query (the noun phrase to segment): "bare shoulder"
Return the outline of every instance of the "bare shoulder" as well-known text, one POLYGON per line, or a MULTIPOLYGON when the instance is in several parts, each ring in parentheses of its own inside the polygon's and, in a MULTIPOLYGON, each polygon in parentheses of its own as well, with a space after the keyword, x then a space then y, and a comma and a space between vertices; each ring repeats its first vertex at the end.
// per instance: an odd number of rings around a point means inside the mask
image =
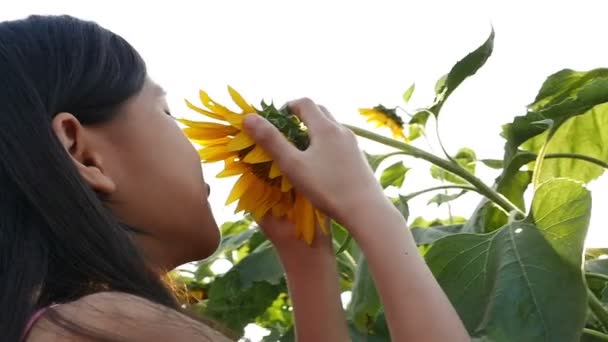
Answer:
POLYGON ((28 336, 27 342, 50 341, 97 341, 101 340, 148 341, 168 340, 177 341, 229 341, 226 337, 203 324, 172 309, 137 296, 118 292, 102 292, 87 296, 73 302, 60 305, 48 310, 34 326, 28 336))

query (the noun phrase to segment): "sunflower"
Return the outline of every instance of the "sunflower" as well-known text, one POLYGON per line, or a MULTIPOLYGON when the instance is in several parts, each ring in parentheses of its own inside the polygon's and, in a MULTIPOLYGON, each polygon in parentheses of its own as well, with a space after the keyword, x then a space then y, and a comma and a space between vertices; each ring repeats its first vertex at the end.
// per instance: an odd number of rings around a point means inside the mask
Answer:
POLYGON ((400 116, 396 113, 396 109, 390 109, 380 104, 372 108, 360 108, 359 110, 360 114, 368 118, 367 121, 368 122, 376 123, 376 127, 386 127, 390 129, 395 139, 400 139, 408 142, 409 140, 404 134, 404 122, 400 116))
POLYGON ((309 142, 307 132, 301 121, 286 108, 277 109, 274 105, 261 102, 261 109, 257 109, 244 100, 242 96, 229 85, 227 90, 235 104, 241 109, 237 113, 211 99, 207 93, 201 90, 199 93, 203 108, 196 106, 186 99, 187 107, 207 118, 216 121, 194 121, 183 119, 177 120, 186 126, 183 131, 190 140, 201 147, 198 152, 203 163, 224 161, 224 168, 217 176, 217 178, 239 176, 227 199, 226 206, 238 200, 235 213, 243 212, 251 214, 258 221, 268 213, 278 217, 287 217, 295 226, 295 235, 310 245, 314 239, 317 222, 324 234, 328 233, 324 214, 313 206, 302 194, 295 190, 289 180, 283 176, 277 165, 272 159, 243 129, 243 120, 247 114, 261 115, 279 129, 291 143, 301 150, 307 149, 309 142))

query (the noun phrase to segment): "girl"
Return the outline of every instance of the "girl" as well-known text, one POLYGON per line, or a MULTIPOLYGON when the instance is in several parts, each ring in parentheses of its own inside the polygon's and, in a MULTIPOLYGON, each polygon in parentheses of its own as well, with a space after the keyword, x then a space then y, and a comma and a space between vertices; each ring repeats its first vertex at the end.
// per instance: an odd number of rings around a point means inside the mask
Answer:
MULTIPOLYGON (((92 23, 65 16, 34 16, 27 19, 0 23, 0 334, 2 341, 226 341, 222 334, 183 313, 162 280, 165 272, 183 263, 208 257, 217 249, 220 237, 207 200, 209 191, 202 174, 197 153, 171 117, 161 87, 148 78, 145 64, 138 54, 123 38, 92 23)), ((395 341, 468 341, 466 330, 419 254, 402 216, 383 195, 351 132, 338 124, 328 111, 306 98, 287 104, 309 127, 311 144, 305 152, 293 148, 274 127, 255 115, 247 116, 244 128, 278 163, 284 175, 321 210, 348 228, 367 258, 383 303, 391 335, 395 341), (336 174, 331 166, 336 163, 349 172, 336 174)), ((268 217, 259 224, 277 249, 285 270, 295 313, 296 335, 300 341, 345 341, 349 338, 339 298, 338 276, 329 237, 320 235, 311 248, 292 236, 293 228, 284 220, 268 217)))

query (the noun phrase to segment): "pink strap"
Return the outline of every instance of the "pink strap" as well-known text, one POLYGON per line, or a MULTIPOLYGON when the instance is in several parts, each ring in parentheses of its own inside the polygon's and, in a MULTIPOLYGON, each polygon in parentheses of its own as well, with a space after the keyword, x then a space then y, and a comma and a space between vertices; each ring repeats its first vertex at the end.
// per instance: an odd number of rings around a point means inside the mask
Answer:
POLYGON ((30 318, 26 326, 23 334, 22 341, 25 341, 35 323, 42 317, 49 307, 50 308, 57 306, 59 304, 54 304, 50 306, 42 308, 36 311, 30 318))

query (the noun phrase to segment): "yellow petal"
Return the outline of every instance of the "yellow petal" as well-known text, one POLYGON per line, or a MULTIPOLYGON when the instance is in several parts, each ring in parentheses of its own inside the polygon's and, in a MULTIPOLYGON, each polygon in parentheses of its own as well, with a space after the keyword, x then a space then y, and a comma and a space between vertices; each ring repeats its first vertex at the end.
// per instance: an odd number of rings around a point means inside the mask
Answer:
POLYGON ((225 168, 215 176, 218 178, 228 177, 232 176, 245 173, 251 169, 249 165, 238 162, 234 162, 225 166, 225 168))
POLYGON ((327 219, 323 213, 318 210, 315 209, 315 214, 317 221, 318 222, 322 232, 325 234, 328 234, 327 219))
POLYGON ((360 108, 359 111, 360 114, 364 116, 367 116, 375 113, 376 112, 372 109, 366 108, 360 108))
POLYGON ((209 96, 205 91, 201 90, 200 89, 199 94, 202 103, 211 111, 221 116, 223 120, 229 121, 227 116, 234 115, 240 115, 234 112, 233 112, 226 107, 216 102, 212 99, 209 96))
POLYGON ((254 164, 271 161, 272 159, 260 146, 256 145, 253 150, 248 153, 243 160, 243 161, 247 163, 254 164))
POLYGON ((285 216, 289 212, 291 207, 292 207, 291 203, 286 200, 285 195, 287 194, 281 193, 282 195, 280 199, 272 208, 272 212, 273 216, 277 217, 281 217, 285 216))
POLYGON ((281 191, 283 192, 287 192, 292 189, 292 184, 284 177, 282 177, 281 182, 281 191))
POLYGON ((201 114, 214 119, 220 120, 224 120, 224 117, 221 115, 205 110, 194 105, 190 102, 187 100, 185 100, 187 107, 201 114))
POLYGON ((277 164, 273 161, 271 165, 271 167, 268 176, 271 179, 273 179, 281 175, 281 172, 277 164))
POLYGON ((217 124, 211 124, 216 126, 215 127, 211 126, 207 128, 201 128, 187 127, 183 129, 183 132, 188 138, 202 141, 222 138, 231 135, 238 133, 238 130, 233 127, 217 124))
POLYGON ((223 160, 227 158, 239 154, 233 151, 228 151, 225 145, 212 145, 204 148, 198 151, 200 159, 205 162, 211 162, 223 160))
POLYGON ((222 138, 207 140, 192 139, 192 138, 189 139, 190 141, 202 146, 207 147, 209 146, 226 145, 231 141, 228 137, 222 137, 222 138))
POLYGON ((245 173, 237 180, 230 193, 225 204, 228 205, 240 198, 251 185, 254 180, 255 182, 255 176, 250 173, 245 173))
POLYGON ((282 198, 281 193, 277 188, 273 187, 269 187, 270 191, 269 195, 261 205, 264 209, 264 211, 263 215, 265 215, 269 212, 271 212, 275 217, 273 209, 279 202, 280 204, 281 196, 282 198))
POLYGON ((272 190, 270 195, 267 199, 266 201, 268 205, 269 209, 273 207, 278 204, 281 200, 282 194, 278 188, 274 187, 270 187, 271 191, 272 190))
POLYGON ((256 221, 260 221, 268 211, 270 207, 268 200, 272 197, 274 190, 270 187, 266 185, 263 189, 263 194, 257 201, 257 207, 253 211, 253 215, 256 221))
POLYGON ((234 102, 242 109, 244 113, 257 113, 257 112, 253 106, 252 106, 246 102, 242 96, 235 90, 232 87, 228 86, 228 90, 234 102))
POLYGON ((314 238, 316 226, 315 223, 314 209, 309 201, 305 198, 304 203, 303 215, 301 218, 297 218, 297 220, 302 220, 303 222, 302 231, 304 239, 309 246, 311 244, 314 238))
POLYGON ((247 134, 243 131, 242 131, 236 135, 230 142, 227 146, 229 150, 236 151, 242 150, 251 146, 255 143, 253 139, 247 134))
POLYGON ((230 128, 232 131, 236 130, 235 128, 230 126, 219 123, 214 122, 202 121, 195 121, 187 119, 181 118, 177 118, 176 121, 180 122, 186 126, 194 128, 209 129, 215 129, 222 128, 226 129, 230 128))
POLYGON ((295 221, 295 234, 298 239, 302 236, 305 222, 301 219, 304 217, 305 213, 304 214, 305 208, 304 201, 303 197, 298 194, 296 198, 293 210, 293 216, 291 219, 295 221))
POLYGON ((227 121, 233 126, 239 129, 240 130, 242 130, 243 126, 243 121, 245 117, 245 115, 238 114, 230 112, 225 114, 225 120, 227 121))
POLYGON ((258 202, 264 195, 264 184, 260 181, 254 176, 255 180, 251 181, 250 186, 246 190, 241 197, 238 205, 236 211, 244 210, 247 212, 253 212, 257 207, 258 202))

